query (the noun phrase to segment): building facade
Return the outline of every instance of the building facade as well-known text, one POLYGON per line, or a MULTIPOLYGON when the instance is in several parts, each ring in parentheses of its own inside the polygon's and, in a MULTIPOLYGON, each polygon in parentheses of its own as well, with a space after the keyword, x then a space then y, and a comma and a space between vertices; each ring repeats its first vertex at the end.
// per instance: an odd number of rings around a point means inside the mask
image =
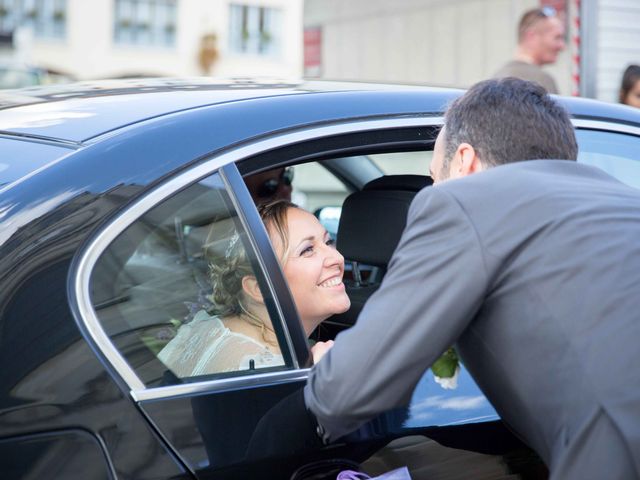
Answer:
POLYGON ((491 77, 514 53, 517 42, 517 25, 522 14, 528 9, 543 6, 553 6, 565 20, 567 48, 554 65, 544 67, 556 80, 561 94, 586 96, 616 102, 622 71, 630 63, 640 63, 640 0, 395 0, 391 2, 380 0, 305 0, 304 15, 305 73, 310 76, 341 80, 353 80, 405 82, 466 88, 477 81, 491 77))
POLYGON ((302 0, 0 0, 0 32, 13 32, 17 39, 16 54, 20 59, 52 70, 64 72, 80 79, 110 78, 132 76, 185 76, 197 75, 240 76, 300 76, 302 71, 302 0))
MULTIPOLYGON (((512 56, 516 46, 516 29, 519 18, 524 11, 539 5, 538 0, 397 0, 390 2, 379 0, 306 0, 304 12, 305 38, 320 37, 320 65, 315 65, 315 72, 325 78, 340 79, 359 79, 371 81, 400 81, 443 86, 466 87, 478 81, 489 77, 512 56)), ((568 92, 570 75, 569 54, 565 51, 549 72, 558 78, 560 89, 568 92)), ((305 67, 308 74, 314 74, 314 66, 307 61, 305 67)))

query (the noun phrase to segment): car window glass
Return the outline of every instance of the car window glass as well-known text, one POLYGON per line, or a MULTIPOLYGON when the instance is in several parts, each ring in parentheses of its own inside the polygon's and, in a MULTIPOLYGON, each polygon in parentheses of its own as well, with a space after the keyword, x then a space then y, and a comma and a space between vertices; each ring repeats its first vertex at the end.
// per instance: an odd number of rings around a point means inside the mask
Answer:
POLYGON ((591 130, 577 130, 576 134, 579 146, 578 161, 584 163, 596 166, 604 170, 621 181, 636 188, 640 188, 640 153, 640 137, 624 134, 591 130))
POLYGON ((176 194, 150 210, 122 232, 100 257, 91 276, 90 288, 92 301, 100 322, 113 343, 144 383, 149 386, 164 385, 289 368, 281 323, 274 309, 264 275, 245 231, 233 207, 220 177, 216 174, 176 194), (257 285, 258 289, 244 291, 246 285, 257 285))

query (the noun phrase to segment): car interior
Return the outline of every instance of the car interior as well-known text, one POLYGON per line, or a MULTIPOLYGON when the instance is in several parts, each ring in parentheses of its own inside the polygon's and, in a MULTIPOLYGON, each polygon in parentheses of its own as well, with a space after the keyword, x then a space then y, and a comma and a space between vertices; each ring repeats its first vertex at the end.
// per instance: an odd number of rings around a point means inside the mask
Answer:
POLYGON ((354 325, 360 312, 368 298, 379 288, 389 262, 404 229, 410 204, 418 191, 432 183, 430 177, 422 175, 386 175, 373 180, 364 185, 362 190, 351 193, 345 200, 342 206, 337 235, 337 248, 350 266, 350 278, 346 279, 345 286, 351 302, 351 308, 345 313, 332 316, 322 324, 322 330, 332 336, 332 329, 339 331, 354 325))

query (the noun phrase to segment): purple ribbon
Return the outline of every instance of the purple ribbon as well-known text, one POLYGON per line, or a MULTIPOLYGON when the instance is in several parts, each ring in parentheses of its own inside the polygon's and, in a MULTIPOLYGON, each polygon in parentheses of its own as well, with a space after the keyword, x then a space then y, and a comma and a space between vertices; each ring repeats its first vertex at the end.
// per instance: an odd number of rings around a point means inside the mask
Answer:
POLYGON ((361 472, 357 472, 352 470, 344 470, 338 474, 336 480, 364 480, 372 478, 361 472))

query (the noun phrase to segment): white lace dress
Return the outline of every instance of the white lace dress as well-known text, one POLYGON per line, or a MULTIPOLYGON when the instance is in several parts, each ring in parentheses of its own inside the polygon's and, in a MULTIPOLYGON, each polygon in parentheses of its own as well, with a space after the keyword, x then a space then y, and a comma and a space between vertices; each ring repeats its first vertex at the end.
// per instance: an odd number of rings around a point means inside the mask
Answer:
POLYGON ((245 335, 230 331, 218 317, 207 314, 204 310, 200 310, 190 322, 181 326, 178 330, 177 335, 158 353, 158 358, 180 378, 216 373, 245 370, 250 370, 252 362, 255 369, 284 365, 283 355, 272 353, 267 346, 245 335))

